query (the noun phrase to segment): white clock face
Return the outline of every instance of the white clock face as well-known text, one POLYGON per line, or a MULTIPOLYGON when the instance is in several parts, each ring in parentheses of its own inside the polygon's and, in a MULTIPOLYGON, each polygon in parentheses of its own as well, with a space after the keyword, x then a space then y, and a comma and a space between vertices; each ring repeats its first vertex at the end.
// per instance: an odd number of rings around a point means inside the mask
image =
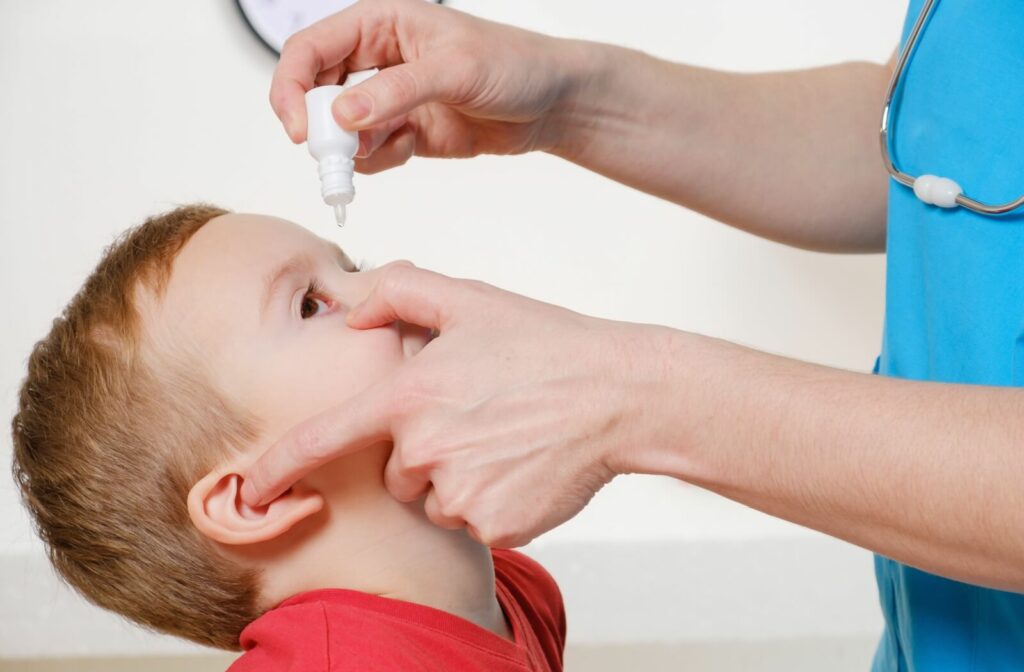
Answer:
POLYGON ((237 0, 240 9, 254 31, 270 48, 279 53, 284 43, 289 36, 310 25, 353 4, 356 0, 237 0))

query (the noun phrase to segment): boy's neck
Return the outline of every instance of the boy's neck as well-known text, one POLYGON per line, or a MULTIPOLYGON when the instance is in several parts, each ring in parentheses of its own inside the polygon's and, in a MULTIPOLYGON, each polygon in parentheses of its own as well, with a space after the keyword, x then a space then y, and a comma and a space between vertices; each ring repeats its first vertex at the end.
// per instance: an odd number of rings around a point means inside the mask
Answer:
MULTIPOLYGON (((419 522, 420 529, 408 531, 401 544, 396 545, 389 566, 381 568, 382 573, 393 578, 394 589, 381 592, 380 596, 427 605, 462 617, 501 636, 511 639, 511 633, 496 595, 495 578, 492 557, 488 548, 469 537, 465 530, 443 530, 426 521, 427 525, 419 522)), ((418 507, 422 516, 422 500, 403 506, 418 507)))
POLYGON ((466 619, 507 639, 512 639, 512 634, 496 596, 493 562, 489 549, 470 537, 465 530, 445 530, 434 525, 425 517, 422 500, 404 504, 396 501, 384 490, 366 490, 354 497, 351 491, 340 489, 338 496, 328 496, 325 508, 305 530, 292 530, 298 533, 285 553, 275 553, 273 559, 267 559, 263 582, 263 595, 273 605, 297 593, 326 588, 343 588, 434 607, 466 619))

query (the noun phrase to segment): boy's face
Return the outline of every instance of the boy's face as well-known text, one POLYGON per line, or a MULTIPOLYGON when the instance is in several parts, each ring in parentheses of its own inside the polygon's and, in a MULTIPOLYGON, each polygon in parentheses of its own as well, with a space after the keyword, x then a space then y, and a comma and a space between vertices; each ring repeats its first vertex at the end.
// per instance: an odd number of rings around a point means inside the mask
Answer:
POLYGON ((215 218, 199 229, 177 255, 164 297, 153 316, 145 316, 146 326, 160 350, 196 352, 207 375, 220 394, 257 417, 262 424, 261 451, 298 422, 340 403, 384 377, 423 347, 428 337, 425 329, 397 323, 376 329, 359 330, 348 327, 344 319, 348 309, 366 298, 378 271, 358 272, 339 248, 295 224, 263 215, 229 214, 215 218))

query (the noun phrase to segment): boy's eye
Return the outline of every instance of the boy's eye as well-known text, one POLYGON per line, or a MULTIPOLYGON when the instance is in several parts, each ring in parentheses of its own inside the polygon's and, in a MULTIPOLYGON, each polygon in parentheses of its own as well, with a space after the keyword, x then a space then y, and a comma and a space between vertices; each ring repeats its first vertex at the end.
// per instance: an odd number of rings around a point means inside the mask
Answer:
POLYGON ((316 315, 325 310, 330 308, 330 303, 323 298, 325 294, 323 286, 316 279, 312 279, 309 284, 303 297, 300 309, 300 315, 303 320, 308 319, 316 315))
POLYGON ((300 310, 301 319, 308 319, 316 315, 323 310, 329 308, 327 302, 320 298, 307 293, 303 299, 300 310))

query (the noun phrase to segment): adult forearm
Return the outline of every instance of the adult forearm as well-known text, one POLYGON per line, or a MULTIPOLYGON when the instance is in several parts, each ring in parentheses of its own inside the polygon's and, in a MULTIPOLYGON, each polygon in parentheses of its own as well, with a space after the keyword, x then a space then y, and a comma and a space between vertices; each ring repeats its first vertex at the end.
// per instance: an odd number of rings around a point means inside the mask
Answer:
POLYGON ((643 448, 622 452, 616 470, 668 474, 696 484, 763 511, 833 535, 921 569, 971 583, 1012 590, 1024 591, 1024 502, 1019 475, 1024 472, 1024 392, 1018 389, 916 382, 847 372, 773 356, 712 339, 668 331, 658 333, 664 363, 648 416, 671 418, 643 448))
POLYGON ((886 175, 878 151, 878 124, 882 99, 889 72, 886 66, 867 63, 848 63, 801 71, 758 74, 735 74, 665 62, 636 51, 589 43, 570 43, 577 56, 580 73, 551 122, 557 130, 552 152, 618 181, 698 211, 752 233, 795 246, 828 251, 879 251, 885 246, 886 175))

